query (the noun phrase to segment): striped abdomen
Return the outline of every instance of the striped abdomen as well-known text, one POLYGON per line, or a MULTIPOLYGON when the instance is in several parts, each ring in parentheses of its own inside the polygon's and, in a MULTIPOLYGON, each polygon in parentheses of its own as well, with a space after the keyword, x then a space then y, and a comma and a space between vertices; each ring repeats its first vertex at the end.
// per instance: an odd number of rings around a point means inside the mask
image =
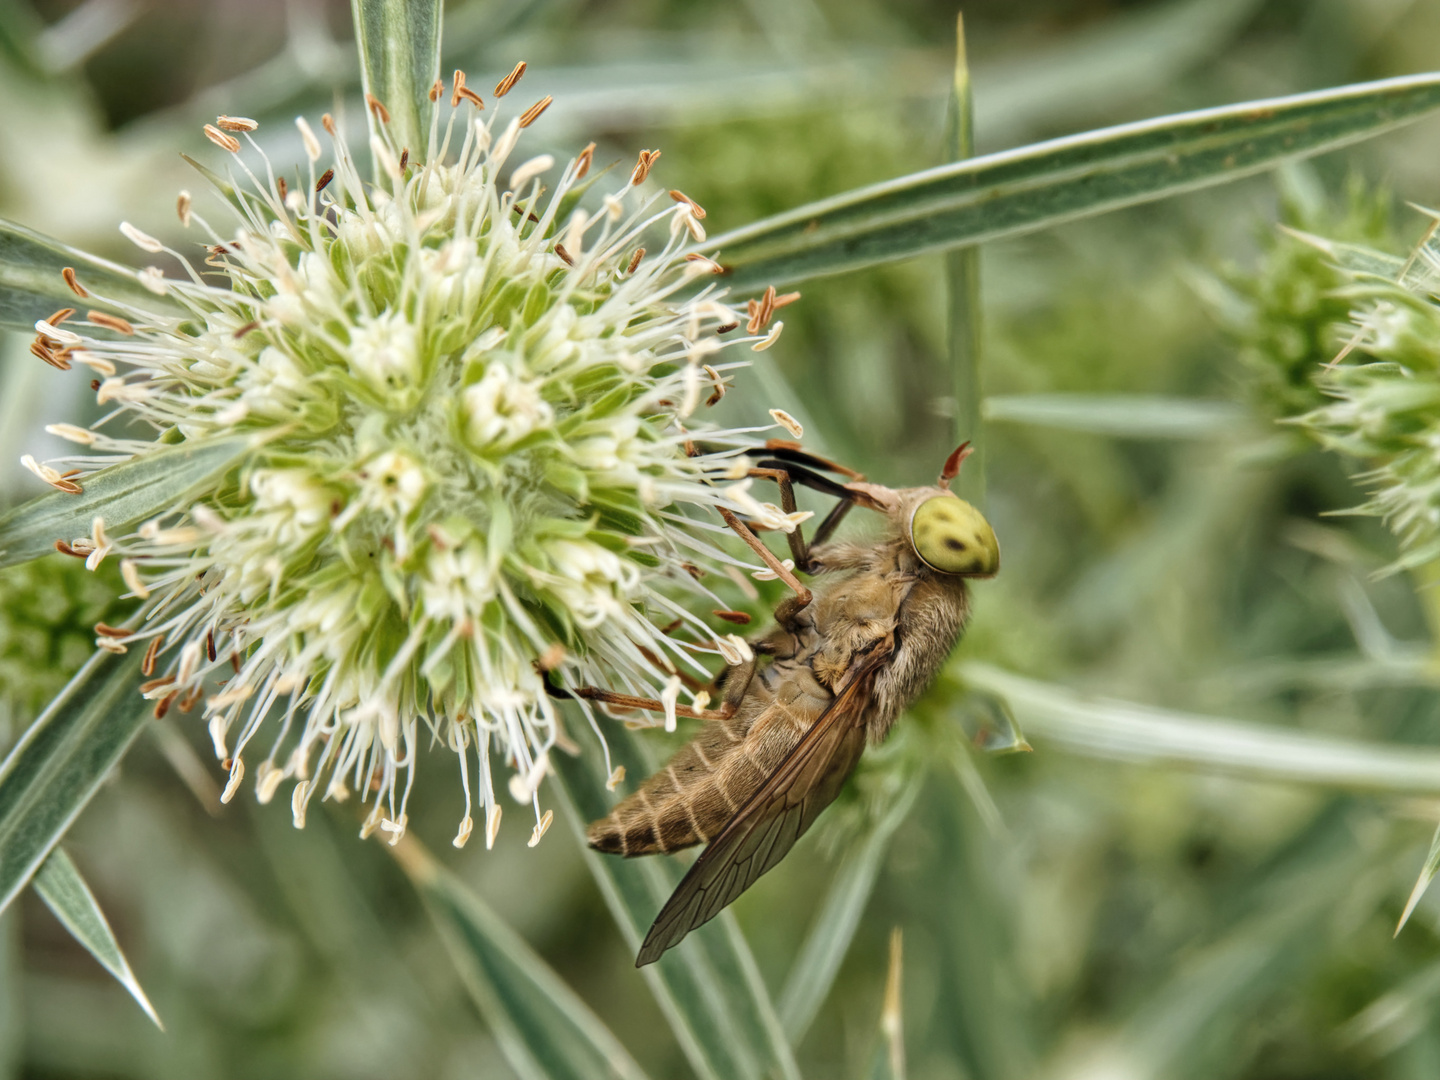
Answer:
POLYGON ((800 695, 793 701, 762 704, 751 697, 730 720, 712 720, 662 768, 613 809, 609 816, 590 825, 587 835, 590 846, 603 852, 632 856, 669 852, 711 840, 784 760, 823 709, 823 703, 808 695, 800 695))

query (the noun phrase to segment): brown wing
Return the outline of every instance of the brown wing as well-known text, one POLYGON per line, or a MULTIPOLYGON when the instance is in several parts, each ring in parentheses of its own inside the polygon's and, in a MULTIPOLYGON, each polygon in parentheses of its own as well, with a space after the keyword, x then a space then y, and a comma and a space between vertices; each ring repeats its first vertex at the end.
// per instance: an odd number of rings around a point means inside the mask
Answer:
POLYGON ((787 758, 738 811, 692 866, 656 918, 637 957, 637 968, 653 962, 697 927, 710 920, 780 860, 838 794, 863 752, 865 737, 862 713, 871 696, 875 675, 889 658, 892 648, 882 645, 865 657, 849 684, 824 710, 787 758))

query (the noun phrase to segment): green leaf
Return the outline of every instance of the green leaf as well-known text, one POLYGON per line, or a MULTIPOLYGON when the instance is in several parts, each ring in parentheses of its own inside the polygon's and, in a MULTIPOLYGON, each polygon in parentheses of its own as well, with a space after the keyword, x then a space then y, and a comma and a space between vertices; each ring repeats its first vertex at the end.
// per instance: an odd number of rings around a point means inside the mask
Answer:
POLYGON ((1210 439, 1233 435, 1250 417, 1244 408, 1232 402, 1133 394, 1113 395, 1078 393, 996 395, 985 399, 983 410, 987 419, 1125 438, 1146 439, 1210 439))
POLYGON ((904 1080, 907 1074, 903 1029, 902 977, 903 973, 903 939, 901 929, 897 926, 891 932, 888 968, 879 1026, 879 1039, 869 1072, 870 1080, 904 1080))
POLYGON ((1185 713, 1126 702, 1092 698, 1069 689, 1024 678, 978 661, 960 664, 959 673, 969 685, 1003 696, 1024 720, 1026 732, 1084 756, 1137 763, 1189 767, 1274 781, 1298 782, 1361 791, 1440 794, 1440 751, 1429 747, 1377 744, 1310 732, 1185 713))
POLYGON ((136 308, 146 312, 176 314, 180 311, 171 300, 156 295, 141 286, 136 272, 124 266, 85 253, 25 227, 0 219, 0 328, 32 331, 36 321, 47 318, 60 308, 71 307, 82 311, 96 309, 132 317, 136 308), (81 285, 91 294, 88 298, 78 297, 67 285, 61 274, 65 267, 73 268, 81 285))
POLYGON ((1396 927, 1395 933, 1397 937, 1414 911, 1437 872, 1440 872, 1440 826, 1436 828, 1425 862, 1396 927))
MULTIPOLYGON (((352 0, 352 12, 362 71, 364 92, 379 100, 389 113, 388 129, 396 147, 409 149, 412 156, 424 157, 428 143, 429 124, 422 119, 430 115, 428 93, 440 72, 441 0, 352 0)), ((366 109, 374 133, 379 123, 373 110, 366 109)))
POLYGON ((835 875, 813 925, 790 972, 779 1001, 780 1021, 793 1046, 800 1044, 833 985, 840 966, 848 952, 895 832, 907 817, 922 786, 917 776, 915 782, 903 785, 891 806, 871 821, 868 831, 856 842, 835 875))
POLYGON ((21 738, 0 767, 0 912, 7 906, 31 878, 122 757, 154 708, 137 691, 141 652, 133 650, 122 656, 97 651, 21 738))
POLYGON ((1440 105, 1440 75, 1426 74, 1174 115, 1085 133, 946 165, 826 199, 713 238, 702 246, 729 268, 731 288, 742 291, 853 270, 937 251, 1028 233, 1063 222, 1220 183, 1262 171, 1282 161, 1337 149, 1410 121, 1440 105))
POLYGON ((55 541, 90 535, 95 516, 102 516, 111 535, 121 535, 153 516, 183 507, 186 500, 229 467, 247 446, 248 438, 236 436, 205 443, 154 450, 136 458, 99 471, 81 481, 84 490, 78 495, 54 490, 22 504, 0 518, 0 567, 21 563, 53 552, 55 541))
POLYGON ((477 895, 435 861, 418 843, 408 838, 392 851, 421 897, 463 981, 499 1043, 505 1057, 521 1080, 646 1080, 643 1071, 619 1041, 559 976, 477 895))
MULTIPOLYGON (((750 952, 729 910, 690 936, 658 962, 640 969, 683 1051, 700 1080, 738 1080, 774 1076, 799 1080, 793 1055, 750 952)), ((631 859, 600 855, 586 848, 586 860, 629 948, 636 953, 654 917, 680 880, 676 862, 661 856, 631 859)), ((575 832, 583 846, 585 823, 608 813, 614 800, 595 770, 595 755, 552 755, 557 774, 557 788, 575 832)), ((606 733, 612 756, 634 776, 648 775, 650 761, 637 736, 618 724, 607 724, 606 733)))
MULTIPOLYGON (((979 507, 985 504, 985 443, 982 430, 982 325, 980 249, 972 245, 949 253, 945 261, 949 354, 956 405, 957 442, 972 441, 973 455, 957 481, 956 492, 979 507)), ((956 59, 949 105, 948 153, 952 161, 965 161, 974 155, 974 102, 964 34, 963 14, 958 14, 956 59)))
POLYGON ((63 848, 55 847, 35 876, 34 889, 71 935, 125 988, 155 1024, 163 1031, 164 1027, 130 967, 97 901, 78 870, 63 848))

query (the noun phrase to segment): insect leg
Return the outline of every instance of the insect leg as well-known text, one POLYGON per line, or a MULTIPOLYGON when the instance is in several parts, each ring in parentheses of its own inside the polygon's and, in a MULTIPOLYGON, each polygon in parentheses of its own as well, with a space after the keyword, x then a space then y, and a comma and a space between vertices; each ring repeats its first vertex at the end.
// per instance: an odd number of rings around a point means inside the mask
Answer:
MULTIPOLYGON (((667 708, 665 703, 653 698, 645 698, 587 686, 569 690, 555 686, 547 677, 545 681, 546 692, 549 696, 562 699, 582 699, 591 700, 621 708, 659 712, 665 712, 667 708)), ((718 709, 699 710, 688 706, 676 705, 674 710, 676 715, 682 717, 711 720, 716 719, 722 720, 730 718, 734 713, 736 707, 727 701, 718 709)))
POLYGON ((814 572, 814 564, 810 556, 811 549, 826 542, 854 504, 854 495, 847 488, 803 466, 778 459, 767 459, 760 462, 760 467, 749 471, 749 475, 775 479, 780 486, 783 509, 789 514, 796 509, 792 483, 798 483, 834 497, 839 500, 822 521, 807 545, 797 529, 790 536, 790 543, 798 567, 808 573, 814 572))
MULTIPOLYGON (((793 514, 798 510, 789 473, 784 468, 754 468, 747 471, 747 476, 754 478, 769 479, 776 482, 780 489, 782 510, 787 514, 793 514)), ((807 572, 810 563, 809 550, 800 527, 796 525, 786 536, 797 569, 807 572)))
POLYGON ((797 610, 806 606, 811 602, 812 594, 775 556, 733 512, 723 507, 718 507, 720 514, 731 528, 765 563, 768 568, 795 593, 797 610))

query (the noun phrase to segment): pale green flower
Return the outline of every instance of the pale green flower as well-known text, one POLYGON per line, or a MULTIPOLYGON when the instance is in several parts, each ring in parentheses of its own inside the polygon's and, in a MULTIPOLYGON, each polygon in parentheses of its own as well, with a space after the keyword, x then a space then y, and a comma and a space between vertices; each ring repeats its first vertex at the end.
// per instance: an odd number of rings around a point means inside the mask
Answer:
MULTIPOLYGON (((580 206, 590 150, 559 170, 547 155, 512 166, 523 119, 437 104, 425 155, 372 139, 379 181, 366 183, 331 118, 329 165, 309 124, 296 120, 310 160, 287 184, 239 141, 254 124, 224 117, 208 137, 232 153, 238 173, 228 226, 211 226, 182 194, 181 219, 209 237, 204 273, 176 251, 189 279, 144 278, 189 311, 182 319, 128 309, 133 326, 100 317, 36 327, 51 349, 101 375, 97 398, 114 411, 94 429, 52 428, 90 446, 87 455, 55 465, 90 470, 177 442, 249 436, 243 462, 181 512, 112 538, 99 522, 89 547, 116 556, 145 617, 130 637, 101 637, 105 649, 148 649, 146 694, 166 707, 203 709, 217 756, 230 762, 229 799, 249 765, 262 802, 288 780, 297 824, 312 798, 373 797, 365 828, 403 835, 416 751, 436 738, 458 754, 467 806, 456 844, 470 835, 472 798, 483 807, 489 843, 500 821, 493 766, 510 770, 510 791, 536 811, 535 843, 549 821, 537 793, 559 730, 541 667, 564 685, 599 684, 675 702, 677 664, 703 674, 697 655, 721 652, 714 633, 681 600, 686 592, 708 598, 696 563, 732 563, 709 539, 720 528, 707 507, 744 507, 744 431, 706 431, 698 449, 689 418, 737 366, 713 355, 736 340, 765 348, 778 332, 736 314, 705 282, 717 266, 684 250, 703 234, 703 211, 678 193, 648 190, 649 156, 588 211, 580 206)), ((170 250, 128 223, 122 230, 146 252, 170 250)))

